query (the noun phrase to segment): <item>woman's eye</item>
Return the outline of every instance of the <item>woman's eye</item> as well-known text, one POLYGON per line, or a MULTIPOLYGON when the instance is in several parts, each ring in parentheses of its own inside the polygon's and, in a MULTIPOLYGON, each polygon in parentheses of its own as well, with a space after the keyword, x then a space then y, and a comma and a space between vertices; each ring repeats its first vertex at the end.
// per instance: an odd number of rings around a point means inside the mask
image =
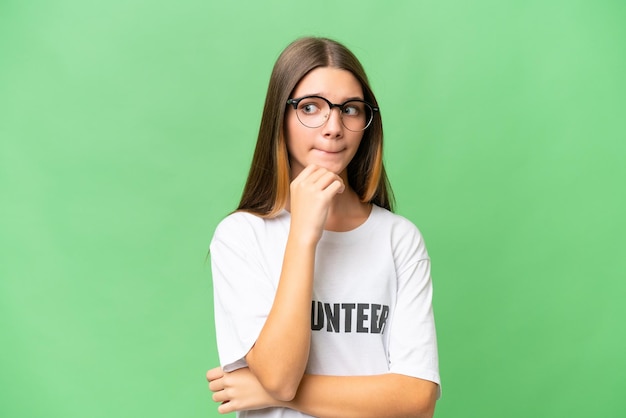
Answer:
POLYGON ((358 116, 360 113, 360 111, 358 107, 356 106, 350 105, 343 107, 343 114, 349 116, 358 116))
POLYGON ((301 110, 305 113, 309 114, 317 112, 319 109, 319 108, 316 104, 312 103, 306 103, 301 106, 301 110))

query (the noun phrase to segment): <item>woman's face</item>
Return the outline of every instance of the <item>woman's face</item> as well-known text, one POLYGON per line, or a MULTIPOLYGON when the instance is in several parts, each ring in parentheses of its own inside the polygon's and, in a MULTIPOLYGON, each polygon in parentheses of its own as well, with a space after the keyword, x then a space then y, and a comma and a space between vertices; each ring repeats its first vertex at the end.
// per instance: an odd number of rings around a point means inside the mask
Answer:
MULTIPOLYGON (((307 165, 314 164, 323 167, 341 176, 347 180, 346 169, 358 149, 364 132, 354 132, 347 129, 343 126, 339 108, 332 108, 329 117, 322 126, 315 128, 306 127, 299 120, 293 107, 289 105, 286 114, 286 129, 285 136, 290 162, 292 178, 296 177, 307 165)), ((321 67, 313 70, 300 80, 291 98, 297 99, 305 96, 314 95, 323 97, 335 104, 340 104, 350 99, 363 99, 363 91, 361 85, 351 72, 340 69, 328 67, 321 67)))

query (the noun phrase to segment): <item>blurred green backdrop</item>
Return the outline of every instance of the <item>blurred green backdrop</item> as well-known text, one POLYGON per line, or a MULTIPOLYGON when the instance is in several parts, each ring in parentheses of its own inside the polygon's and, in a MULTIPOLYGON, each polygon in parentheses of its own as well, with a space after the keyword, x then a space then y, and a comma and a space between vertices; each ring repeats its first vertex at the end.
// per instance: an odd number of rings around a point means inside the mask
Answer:
POLYGON ((270 71, 277 56, 290 41, 302 35, 324 35, 343 41, 361 58, 378 96, 386 129, 386 161, 398 203, 397 209, 421 228, 431 252, 443 387, 436 417, 626 417, 625 255, 626 105, 626 3, 620 0, 440 1, 338 2, 155 0, 0 0, 0 417, 218 417, 204 381, 204 371, 218 363, 213 332, 210 267, 205 258, 214 226, 236 206, 249 166, 270 71))

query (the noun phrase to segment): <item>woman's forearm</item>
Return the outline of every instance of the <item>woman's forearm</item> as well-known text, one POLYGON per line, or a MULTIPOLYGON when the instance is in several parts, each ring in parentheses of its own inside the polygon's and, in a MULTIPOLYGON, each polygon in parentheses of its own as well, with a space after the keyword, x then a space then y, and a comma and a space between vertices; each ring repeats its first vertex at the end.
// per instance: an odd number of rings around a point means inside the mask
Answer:
POLYGON ((246 357, 249 367, 269 393, 276 398, 282 400, 289 400, 293 398, 303 376, 309 354, 310 340, 310 301, 312 297, 312 290, 315 250, 315 246, 290 236, 287 243, 280 280, 272 308, 254 346, 246 357))
POLYGON ((398 374, 389 374, 369 376, 338 376, 304 375, 297 393, 293 401, 281 403, 281 405, 311 415, 322 418, 327 417, 363 418, 406 417, 429 418, 433 416, 438 390, 437 384, 425 380, 398 374))

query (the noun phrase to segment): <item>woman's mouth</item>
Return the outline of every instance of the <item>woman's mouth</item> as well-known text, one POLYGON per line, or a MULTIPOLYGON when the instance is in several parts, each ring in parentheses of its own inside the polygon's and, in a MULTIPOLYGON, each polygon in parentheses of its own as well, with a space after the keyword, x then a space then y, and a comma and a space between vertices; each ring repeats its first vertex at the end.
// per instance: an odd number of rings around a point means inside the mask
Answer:
POLYGON ((314 148, 314 150, 324 154, 330 154, 330 155, 334 154, 338 154, 343 150, 328 150, 324 149, 314 148))

